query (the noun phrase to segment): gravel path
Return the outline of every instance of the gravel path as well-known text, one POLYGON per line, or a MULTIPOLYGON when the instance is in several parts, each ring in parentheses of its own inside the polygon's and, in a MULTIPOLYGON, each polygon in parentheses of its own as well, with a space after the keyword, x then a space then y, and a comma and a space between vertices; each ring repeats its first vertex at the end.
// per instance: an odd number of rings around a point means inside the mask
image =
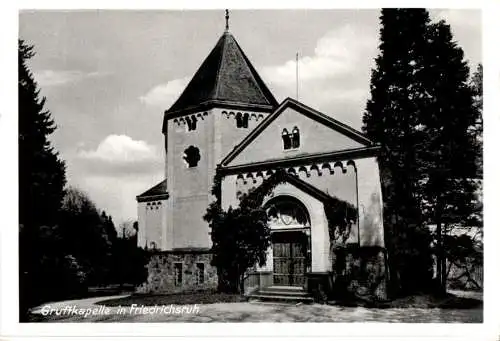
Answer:
POLYGON ((482 309, 421 309, 417 308, 395 309, 371 309, 359 307, 343 307, 315 304, 292 305, 288 304, 252 302, 230 303, 222 303, 184 306, 176 305, 152 307, 147 307, 148 311, 143 310, 139 307, 107 307, 96 305, 97 302, 113 298, 126 297, 118 296, 91 298, 45 304, 32 310, 33 321, 52 322, 408 322, 432 322, 481 323, 483 319, 482 309))

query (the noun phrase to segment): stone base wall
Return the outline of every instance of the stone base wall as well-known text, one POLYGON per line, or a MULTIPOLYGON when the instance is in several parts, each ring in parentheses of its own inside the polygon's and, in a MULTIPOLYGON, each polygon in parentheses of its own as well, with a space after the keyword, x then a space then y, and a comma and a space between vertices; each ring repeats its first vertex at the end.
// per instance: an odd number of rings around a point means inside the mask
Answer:
POLYGON ((273 273, 269 271, 249 271, 246 275, 244 282, 244 294, 248 294, 258 290, 259 289, 268 287, 273 285, 273 273))
POLYGON ((338 298, 342 299, 341 295, 352 295, 374 299, 382 300, 387 298, 386 254, 385 248, 377 247, 359 247, 357 245, 334 250, 332 253, 333 264, 332 283, 332 294, 338 298))
POLYGON ((136 291, 139 293, 173 293, 189 291, 217 289, 218 281, 216 267, 210 265, 212 254, 204 252, 159 252, 151 255, 149 262, 147 265, 148 273, 147 281, 138 287, 136 291), (175 275, 175 266, 176 262, 182 264, 182 283, 176 286, 175 275), (197 284, 197 263, 204 263, 204 280, 202 284, 197 284))
POLYGON ((311 272, 306 274, 306 289, 312 296, 315 301, 320 303, 324 303, 333 297, 333 293, 332 276, 331 272, 311 272))

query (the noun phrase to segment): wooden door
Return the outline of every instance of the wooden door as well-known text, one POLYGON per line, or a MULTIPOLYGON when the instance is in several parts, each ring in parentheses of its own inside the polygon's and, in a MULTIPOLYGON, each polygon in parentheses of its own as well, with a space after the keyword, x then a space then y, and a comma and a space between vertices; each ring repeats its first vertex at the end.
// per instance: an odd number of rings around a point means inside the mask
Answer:
POLYGON ((305 265, 306 245, 304 235, 300 232, 277 232, 273 234, 273 266, 274 264, 273 277, 274 285, 291 286, 304 286, 305 282, 305 273, 306 263, 305 265))

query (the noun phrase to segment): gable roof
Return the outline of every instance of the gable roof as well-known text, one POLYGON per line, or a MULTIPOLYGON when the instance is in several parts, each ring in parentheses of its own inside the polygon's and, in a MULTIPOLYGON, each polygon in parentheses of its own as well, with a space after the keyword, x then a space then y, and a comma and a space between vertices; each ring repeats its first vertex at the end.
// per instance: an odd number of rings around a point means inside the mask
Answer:
POLYGON ((255 105, 270 111, 276 107, 278 103, 230 32, 225 31, 177 100, 165 113, 165 119, 175 116, 183 111, 211 104, 226 103, 224 104, 255 105))
POLYGON ((358 142, 365 146, 370 146, 375 144, 362 133, 336 120, 331 117, 311 108, 300 102, 288 97, 283 101, 275 111, 268 116, 236 146, 233 149, 221 162, 221 166, 226 166, 237 156, 261 133, 287 108, 293 108, 298 112, 320 123, 325 125, 358 142))
POLYGON ((151 200, 157 200, 166 199, 168 198, 167 185, 167 181, 165 178, 164 180, 150 188, 141 194, 135 197, 138 202, 141 202, 151 200))
POLYGON ((284 182, 288 183, 307 194, 315 198, 324 203, 330 203, 334 202, 339 199, 328 194, 307 182, 299 178, 299 176, 285 172, 284 171, 281 180, 280 178, 280 183, 284 182))
POLYGON ((284 177, 286 181, 295 187, 302 191, 323 202, 330 202, 336 199, 326 193, 301 179, 297 175, 293 175, 289 173, 285 173, 284 177))

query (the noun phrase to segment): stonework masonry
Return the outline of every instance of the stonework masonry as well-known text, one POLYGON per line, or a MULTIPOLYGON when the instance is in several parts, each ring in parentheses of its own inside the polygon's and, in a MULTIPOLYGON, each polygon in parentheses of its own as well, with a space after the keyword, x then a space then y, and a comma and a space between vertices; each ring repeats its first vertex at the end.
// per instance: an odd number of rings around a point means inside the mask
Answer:
POLYGON ((207 252, 174 252, 159 252, 152 254, 147 265, 148 275, 147 281, 137 288, 136 292, 141 293, 174 293, 201 290, 214 290, 217 288, 218 280, 216 267, 209 265, 213 255, 207 252), (199 283, 199 264, 203 264, 203 282, 199 283), (177 277, 176 268, 179 269, 179 263, 182 270, 181 283, 177 283, 179 278, 177 277))
POLYGON ((341 294, 346 291, 357 296, 364 297, 369 297, 375 299, 387 299, 387 293, 386 256, 386 248, 374 247, 360 247, 356 246, 334 251, 333 256, 335 259, 335 264, 333 270, 333 279, 334 289, 331 291, 335 294, 341 294))

